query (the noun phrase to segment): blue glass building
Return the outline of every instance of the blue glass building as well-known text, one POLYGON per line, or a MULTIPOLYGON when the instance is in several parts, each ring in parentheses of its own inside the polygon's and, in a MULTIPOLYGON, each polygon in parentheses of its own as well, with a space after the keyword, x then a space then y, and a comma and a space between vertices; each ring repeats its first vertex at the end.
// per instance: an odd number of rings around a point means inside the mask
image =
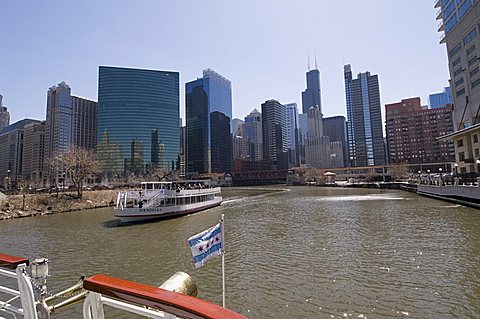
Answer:
POLYGON ((187 174, 190 175, 208 173, 222 173, 231 171, 232 163, 232 135, 231 131, 232 109, 232 103, 231 82, 219 74, 210 69, 203 70, 203 77, 193 81, 186 83, 186 144, 187 174))
POLYGON ((103 172, 108 175, 126 175, 130 174, 143 175, 154 167, 173 169, 178 158, 180 142, 179 111, 179 72, 99 66, 98 98, 99 105, 98 114, 97 147, 97 155, 102 164, 103 172))
POLYGON ((429 105, 431 109, 440 108, 442 108, 448 105, 452 104, 452 100, 451 89, 450 87, 445 87, 443 92, 433 94, 429 95, 429 105))

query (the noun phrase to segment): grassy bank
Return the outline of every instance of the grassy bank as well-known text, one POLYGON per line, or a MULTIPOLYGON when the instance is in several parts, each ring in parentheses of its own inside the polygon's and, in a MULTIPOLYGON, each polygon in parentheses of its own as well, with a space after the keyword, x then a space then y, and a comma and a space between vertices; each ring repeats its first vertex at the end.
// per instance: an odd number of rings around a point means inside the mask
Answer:
POLYGON ((88 209, 111 206, 116 202, 117 190, 99 190, 97 191, 84 191, 81 199, 75 198, 76 192, 59 193, 57 198, 57 193, 47 194, 30 194, 25 197, 25 209, 22 210, 22 195, 17 195, 7 196, 6 200, 0 202, 0 220, 41 215, 51 214, 88 209))

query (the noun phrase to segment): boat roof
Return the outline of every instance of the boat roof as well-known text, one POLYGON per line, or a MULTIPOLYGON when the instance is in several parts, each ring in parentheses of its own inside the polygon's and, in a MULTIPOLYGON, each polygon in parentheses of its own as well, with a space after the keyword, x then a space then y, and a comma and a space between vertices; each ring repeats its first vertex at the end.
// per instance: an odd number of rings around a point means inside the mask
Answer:
POLYGON ((181 181, 153 181, 141 182, 141 184, 171 184, 176 183, 174 184, 191 183, 202 183, 211 182, 211 180, 183 180, 181 181))

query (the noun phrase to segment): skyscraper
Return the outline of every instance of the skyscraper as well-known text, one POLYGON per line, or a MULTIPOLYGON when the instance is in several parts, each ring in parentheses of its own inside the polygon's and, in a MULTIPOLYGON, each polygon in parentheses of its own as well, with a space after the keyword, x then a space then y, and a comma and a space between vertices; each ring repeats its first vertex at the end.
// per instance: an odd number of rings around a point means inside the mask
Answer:
POLYGON ((452 102, 451 88, 449 87, 445 87, 443 91, 443 92, 431 94, 429 96, 429 105, 431 109, 438 108, 442 108, 453 103, 452 102))
POLYGON ((302 92, 302 111, 305 115, 311 107, 315 107, 322 108, 321 101, 320 75, 320 71, 316 68, 312 70, 309 70, 306 74, 306 78, 307 86, 306 90, 302 92))
POLYGON ((98 103, 94 101, 76 96, 71 96, 72 104, 72 143, 77 146, 89 150, 95 150, 96 146, 97 132, 98 103))
POLYGON ((256 161, 263 159, 263 139, 262 120, 262 116, 260 112, 255 108, 252 112, 245 117, 244 131, 244 135, 246 142, 248 146, 248 150, 249 158, 256 161))
POLYGON ((6 106, 3 105, 3 97, 4 96, 0 95, 0 132, 1 132, 3 128, 7 127, 10 123, 10 115, 8 111, 6 106))
POLYGON ((308 111, 307 116, 307 124, 308 128, 307 133, 307 138, 305 141, 305 164, 311 167, 320 168, 326 168, 330 167, 330 143, 329 138, 323 135, 323 120, 320 108, 312 106, 308 111))
POLYGON ((105 175, 146 174, 153 166, 171 169, 172 162, 178 161, 180 132, 179 121, 179 72, 126 68, 99 66, 98 97, 99 101, 98 114, 97 146, 97 155, 102 164, 102 169, 105 175))
POLYGON ((455 146, 455 160, 458 165, 458 172, 462 174, 467 173, 475 173, 480 175, 480 166, 475 164, 480 158, 480 61, 478 57, 480 53, 479 23, 480 9, 480 2, 471 0, 460 1, 450 0, 435 0, 435 8, 440 8, 436 18, 441 21, 438 31, 443 33, 440 43, 446 44, 450 75, 450 84, 452 91, 454 110, 454 132, 440 138, 452 141, 455 146))
POLYGON ((263 157, 273 162, 276 166, 278 170, 288 169, 287 137, 286 126, 286 107, 276 100, 268 100, 261 105, 262 109, 262 119, 263 141, 263 157))
POLYGON ((348 119, 347 128, 350 164, 355 167, 364 166, 383 165, 386 163, 382 124, 380 95, 378 75, 372 75, 368 72, 358 74, 357 79, 353 79, 350 65, 345 65, 344 69, 346 97, 347 117, 348 119))
POLYGON ((287 142, 288 154, 289 166, 300 166, 300 155, 299 150, 300 146, 299 139, 299 115, 296 103, 285 104, 286 110, 286 120, 287 142))
POLYGON ((55 86, 50 87, 47 93, 46 125, 45 130, 45 157, 46 161, 53 158, 57 154, 66 152, 72 142, 72 135, 73 131, 72 126, 73 113, 71 92, 71 88, 64 81, 55 86))
POLYGON ((328 136, 331 143, 335 143, 335 149, 340 151, 341 155, 336 153, 332 156, 332 160, 331 167, 345 167, 349 166, 347 161, 348 157, 347 135, 346 120, 344 116, 332 116, 334 117, 323 118, 323 130, 324 136, 328 136))
POLYGON ((210 69, 203 70, 203 77, 193 81, 186 83, 186 144, 187 174, 218 173, 230 172, 232 167, 232 134, 231 130, 232 110, 232 103, 231 82, 224 77, 210 69))

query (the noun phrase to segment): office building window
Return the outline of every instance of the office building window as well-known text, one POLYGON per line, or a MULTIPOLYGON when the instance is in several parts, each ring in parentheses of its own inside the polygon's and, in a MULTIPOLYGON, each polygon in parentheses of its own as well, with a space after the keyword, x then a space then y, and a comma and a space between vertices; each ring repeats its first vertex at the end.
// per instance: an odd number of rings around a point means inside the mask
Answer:
POLYGON ((463 41, 465 46, 472 42, 475 38, 477 36, 477 32, 476 27, 468 33, 464 38, 463 41))
POLYGON ((473 45, 466 50, 467 55, 469 55, 475 51, 476 50, 476 46, 475 44, 473 45))
POLYGON ((462 44, 460 43, 458 43, 455 47, 450 50, 449 53, 450 58, 451 58, 457 54, 462 48, 462 44))

